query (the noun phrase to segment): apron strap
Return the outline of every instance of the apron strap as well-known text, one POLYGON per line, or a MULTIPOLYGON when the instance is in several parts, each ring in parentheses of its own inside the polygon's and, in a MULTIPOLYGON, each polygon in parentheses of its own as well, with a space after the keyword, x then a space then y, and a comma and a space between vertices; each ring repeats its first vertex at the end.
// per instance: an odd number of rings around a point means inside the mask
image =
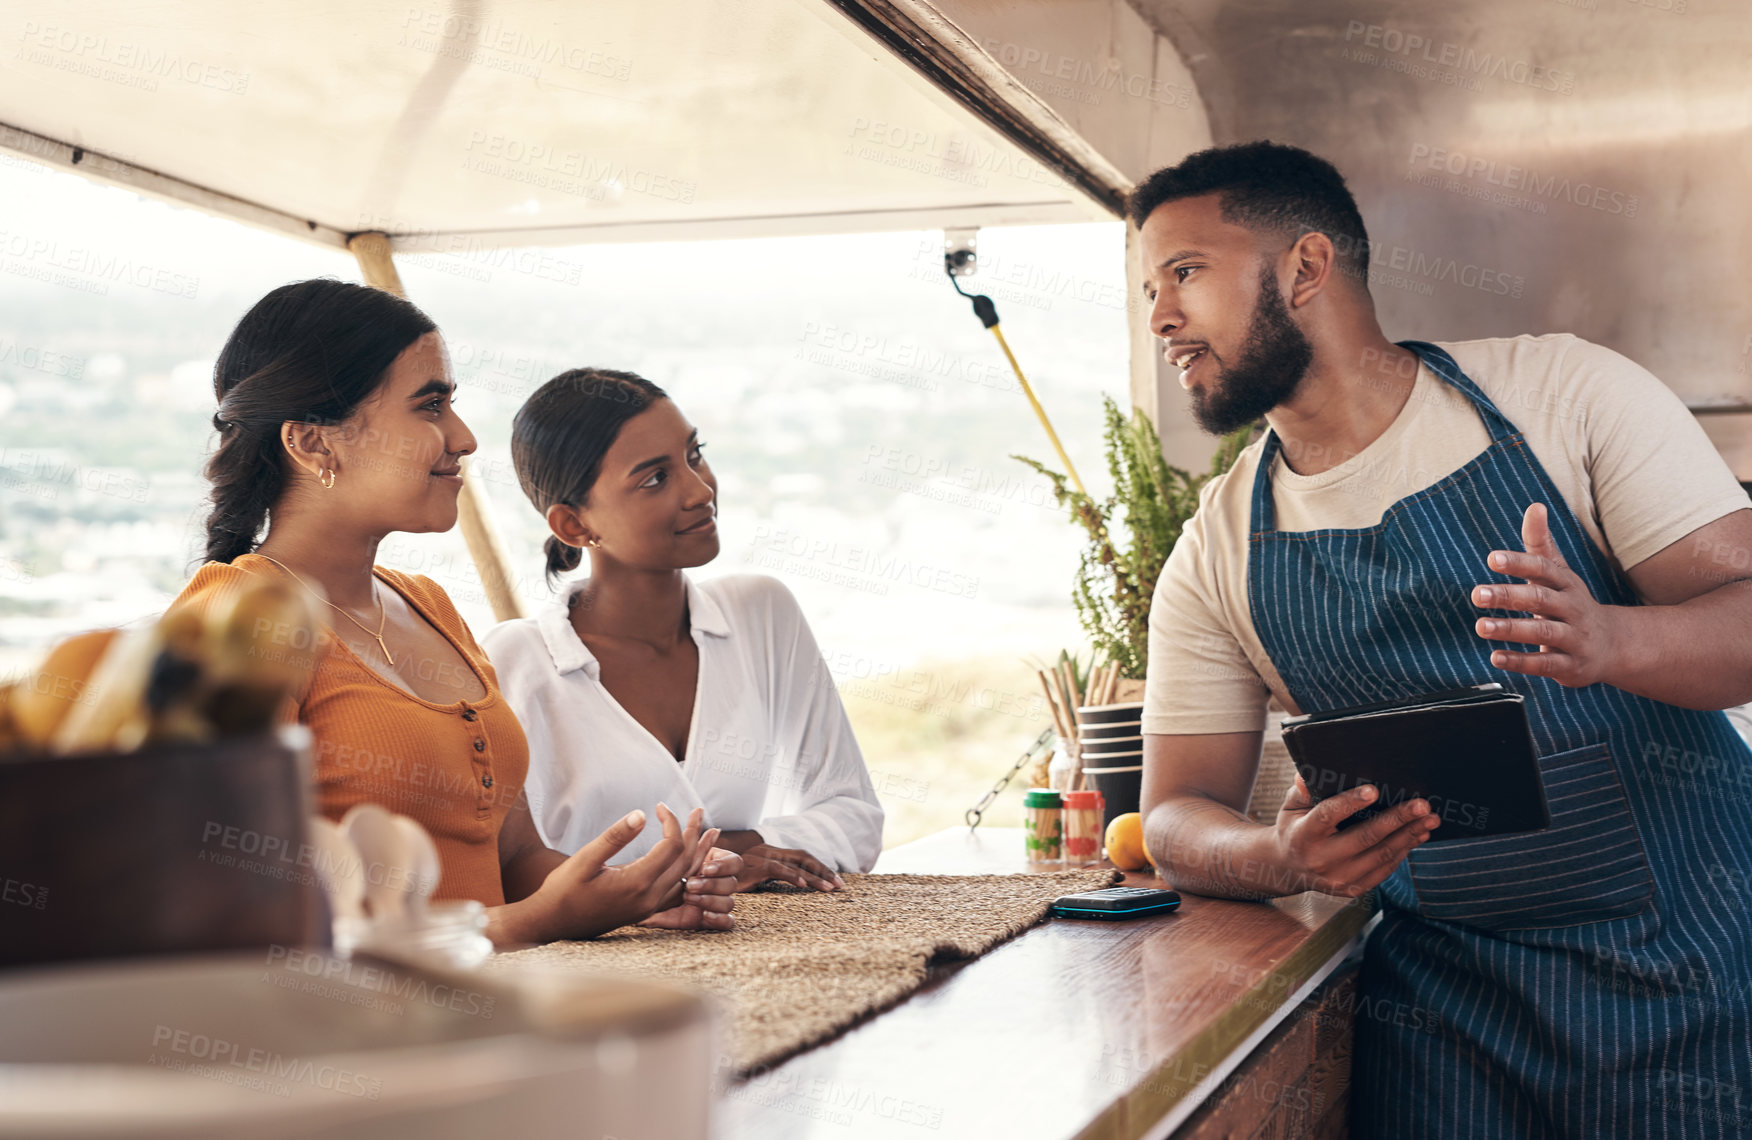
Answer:
POLYGON ((1408 340, 1397 345, 1415 352, 1435 375, 1468 396, 1480 413, 1493 444, 1515 439, 1521 434, 1471 378, 1464 373, 1448 352, 1433 343, 1408 340))
MULTIPOLYGON (((1494 445, 1518 437, 1519 433, 1489 398, 1461 369, 1448 352, 1433 343, 1408 340, 1397 342, 1398 346, 1413 351, 1436 376, 1468 397, 1477 409, 1494 445)), ((1255 473, 1251 496, 1251 534, 1257 536, 1275 531, 1275 505, 1271 494, 1269 473, 1281 447, 1277 432, 1268 428, 1255 473)))

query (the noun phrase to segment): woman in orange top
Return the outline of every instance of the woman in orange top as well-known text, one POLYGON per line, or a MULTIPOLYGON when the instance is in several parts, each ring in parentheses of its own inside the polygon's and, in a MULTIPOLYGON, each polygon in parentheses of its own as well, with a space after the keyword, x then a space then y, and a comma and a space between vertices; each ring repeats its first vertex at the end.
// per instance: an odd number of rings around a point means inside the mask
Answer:
POLYGON ((493 668, 437 583, 373 565, 378 544, 390 531, 443 532, 456 523, 461 457, 475 449, 475 439, 451 407, 455 387, 442 337, 419 308, 384 291, 330 280, 310 280, 277 288, 256 304, 235 328, 215 366, 219 446, 207 465, 213 507, 206 526, 208 559, 175 603, 208 606, 255 575, 282 575, 316 592, 333 623, 326 629, 280 631, 285 652, 313 656, 313 675, 295 710, 316 739, 316 780, 322 813, 337 819, 356 803, 373 802, 418 820, 433 837, 443 864, 436 897, 477 899, 490 908, 488 933, 499 945, 593 936, 632 921, 671 927, 728 928, 740 857, 712 846, 718 832, 701 833, 698 811, 684 828, 665 805, 655 805, 664 838, 643 858, 616 868, 605 865, 646 823, 636 809, 569 858, 540 842, 523 791, 528 752, 520 726, 499 692, 493 668))

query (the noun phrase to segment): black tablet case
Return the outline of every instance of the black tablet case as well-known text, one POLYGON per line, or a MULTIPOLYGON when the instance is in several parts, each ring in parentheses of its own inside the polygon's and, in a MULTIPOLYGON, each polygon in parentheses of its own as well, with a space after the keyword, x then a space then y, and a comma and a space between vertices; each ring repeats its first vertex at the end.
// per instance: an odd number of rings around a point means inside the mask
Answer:
POLYGON ((1341 830, 1407 800, 1423 796, 1442 820, 1428 842, 1462 840, 1548 828, 1550 817, 1522 695, 1490 685, 1289 718, 1283 722, 1283 740, 1315 802, 1363 783, 1374 784, 1381 798, 1339 824, 1341 830))

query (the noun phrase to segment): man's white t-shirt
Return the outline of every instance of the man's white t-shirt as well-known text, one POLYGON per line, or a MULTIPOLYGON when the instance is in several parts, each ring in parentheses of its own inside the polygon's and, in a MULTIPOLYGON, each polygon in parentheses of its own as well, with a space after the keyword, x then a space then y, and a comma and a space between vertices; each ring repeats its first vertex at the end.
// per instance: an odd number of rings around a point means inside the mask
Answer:
POLYGON ((692 638, 700 653, 693 715, 683 764, 625 710, 601 683, 599 663, 570 624, 570 599, 588 583, 581 579, 534 617, 502 622, 482 639, 505 696, 521 721, 529 746, 528 797, 543 842, 568 855, 636 807, 653 822, 609 863, 621 864, 647 852, 661 836, 652 811, 662 801, 682 816, 703 806, 707 825, 729 830, 755 829, 772 846, 805 850, 836 871, 868 871, 880 853, 884 815, 836 688, 798 603, 782 583, 768 576, 739 575, 686 584, 692 638))
MULTIPOLYGON (((1439 343, 1518 430, 1595 546, 1625 571, 1697 529, 1752 503, 1683 401, 1651 373, 1610 349, 1564 334, 1439 343)), ((1299 712, 1257 636, 1250 614, 1247 577, 1251 493, 1264 438, 1245 448, 1232 469, 1208 482, 1157 583, 1152 606, 1143 732, 1151 734, 1201 734, 1259 730, 1269 695, 1291 712, 1299 712)), ((1291 532, 1377 526, 1390 506, 1451 474, 1489 447, 1489 434, 1475 407, 1464 394, 1420 364, 1410 397, 1390 427, 1364 449, 1316 475, 1297 475, 1277 456, 1270 477, 1278 529, 1291 532)), ((1484 551, 1479 551, 1479 581, 1489 580, 1484 551)))

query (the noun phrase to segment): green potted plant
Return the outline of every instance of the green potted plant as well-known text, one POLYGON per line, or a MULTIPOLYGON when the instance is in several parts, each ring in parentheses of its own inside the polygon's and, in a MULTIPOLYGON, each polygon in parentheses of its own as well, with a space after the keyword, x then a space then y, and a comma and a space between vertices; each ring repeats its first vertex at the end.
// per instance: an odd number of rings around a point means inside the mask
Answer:
POLYGON ((1081 555, 1071 597, 1097 658, 1119 662, 1123 679, 1142 680, 1148 659, 1148 617, 1155 585, 1168 556, 1188 519, 1197 511, 1200 490, 1212 477, 1227 471, 1253 435, 1251 425, 1222 438, 1208 471, 1197 476, 1166 462, 1155 427, 1142 412, 1134 409, 1128 418, 1110 396, 1104 395, 1104 456, 1113 481, 1114 495, 1100 501, 1074 488, 1065 476, 1026 456, 1011 455, 1051 480, 1057 503, 1068 508, 1072 522, 1085 530, 1089 540, 1081 555))

